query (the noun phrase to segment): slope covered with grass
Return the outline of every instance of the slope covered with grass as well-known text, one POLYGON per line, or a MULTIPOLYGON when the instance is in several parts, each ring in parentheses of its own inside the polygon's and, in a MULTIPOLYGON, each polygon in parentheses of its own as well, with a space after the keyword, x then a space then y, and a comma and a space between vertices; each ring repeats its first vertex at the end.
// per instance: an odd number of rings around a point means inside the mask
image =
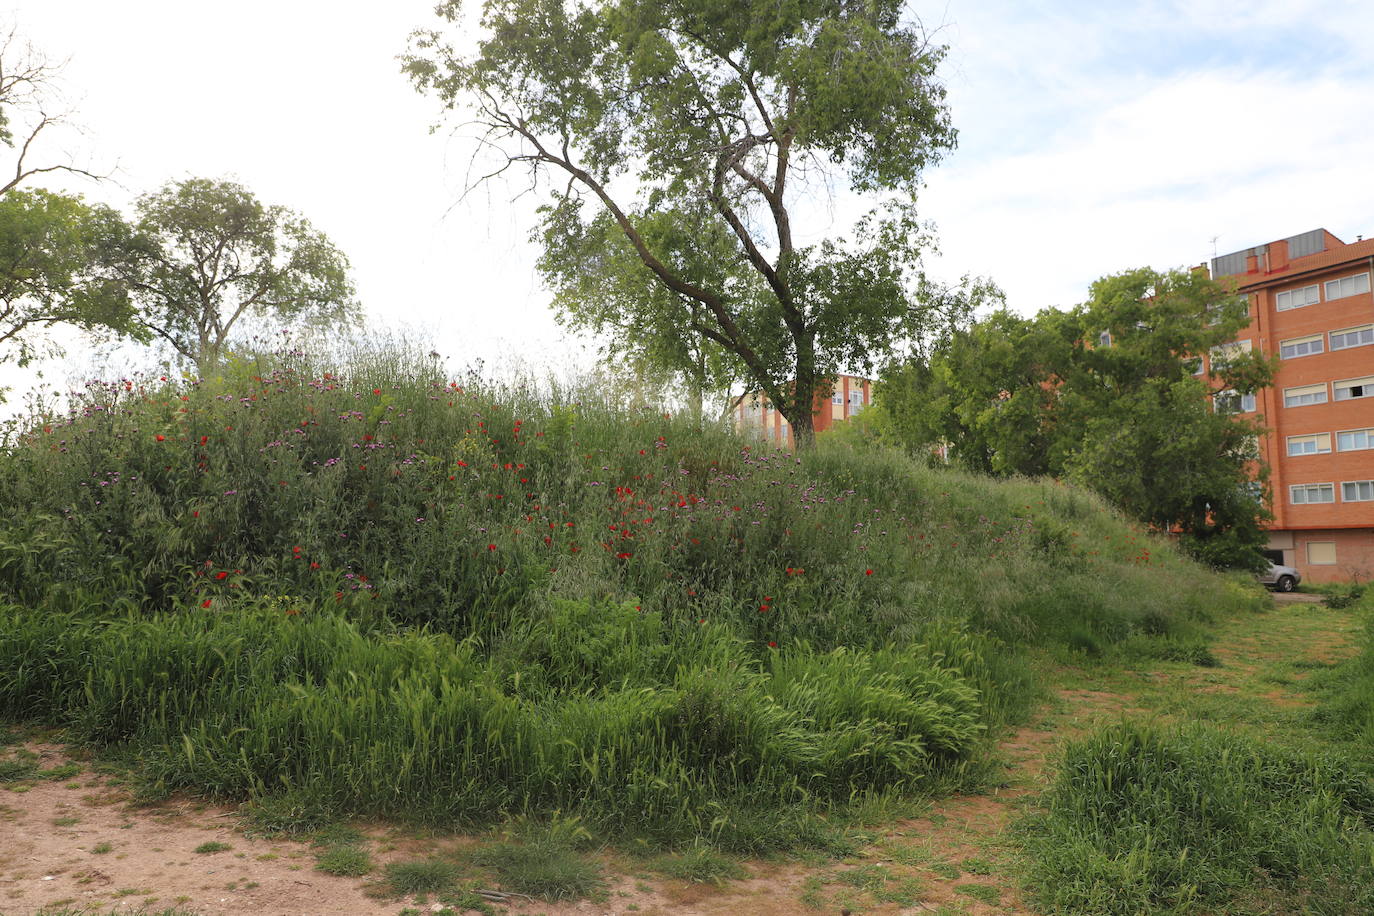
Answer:
POLYGON ((563 810, 614 830, 675 842, 698 834, 749 851, 818 840, 819 816, 859 799, 903 797, 965 773, 989 731, 1022 711, 1032 693, 1020 645, 1171 655, 1199 651, 1192 622, 1252 603, 1254 592, 1205 572, 1115 516, 1087 494, 1047 482, 994 483, 921 467, 898 455, 825 447, 797 456, 650 410, 627 409, 595 389, 556 392, 445 379, 424 362, 376 352, 326 370, 299 357, 251 360, 200 384, 134 379, 92 386, 70 414, 37 418, 8 445, 0 480, 0 714, 67 724, 80 737, 136 750, 152 788, 187 787, 304 812, 372 812, 467 820, 563 810))

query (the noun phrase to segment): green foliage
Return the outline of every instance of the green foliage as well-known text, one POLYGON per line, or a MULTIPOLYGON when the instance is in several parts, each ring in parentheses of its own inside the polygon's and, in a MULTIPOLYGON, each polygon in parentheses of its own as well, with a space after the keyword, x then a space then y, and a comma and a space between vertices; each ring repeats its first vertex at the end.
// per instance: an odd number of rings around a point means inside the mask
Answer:
POLYGON ((118 261, 118 282, 139 305, 139 324, 205 373, 216 365, 241 317, 269 316, 284 324, 334 327, 354 321, 358 315, 346 257, 303 217, 282 206, 264 206, 249 190, 231 181, 194 178, 173 182, 137 200, 137 225, 127 232, 118 261))
POLYGON ((453 863, 441 860, 424 860, 426 861, 397 862, 386 865, 384 871, 387 883, 397 896, 445 892, 456 884, 461 870, 453 863))
POLYGON ((479 847, 470 854, 476 864, 494 869, 500 875, 502 888, 516 892, 551 900, 574 899, 593 895, 602 890, 604 883, 597 865, 577 851, 590 840, 590 834, 573 819, 555 819, 546 825, 524 824, 504 841, 479 847))
POLYGON ((1029 320, 1003 311, 953 334, 925 361, 894 368, 877 388, 876 399, 884 430, 918 454, 943 446, 953 461, 974 471, 997 475, 1058 476, 1087 486, 1132 517, 1160 531, 1178 531, 1188 552, 1215 567, 1257 568, 1264 506, 1249 490, 1258 421, 1236 417, 1223 407, 1222 392, 1251 393, 1269 382, 1273 365, 1258 353, 1228 354, 1219 349, 1249 323, 1242 300, 1196 272, 1139 269, 1096 281, 1089 301, 1070 313, 1048 310, 1029 320), (1191 365, 1212 353, 1206 376, 1194 376, 1191 365))
POLYGON ((45 191, 10 190, 0 198, 0 319, 0 342, 21 367, 37 357, 57 353, 39 337, 43 330, 59 324, 76 326, 86 330, 139 335, 128 291, 113 281, 110 246, 125 231, 121 217, 109 207, 87 204, 78 197, 45 191))
MULTIPOLYGON (((471 106, 498 174, 514 161, 555 176, 551 204, 541 209, 542 271, 567 324, 609 332, 611 354, 681 373, 699 390, 747 378, 787 415, 800 443, 810 445, 812 396, 841 365, 867 366, 926 317, 925 298, 911 295, 929 231, 913 217, 922 172, 954 146, 955 134, 935 71, 944 54, 893 0, 864 4, 687 3, 668 5, 635 0, 566 4, 540 0, 490 0, 482 5, 481 35, 472 53, 461 53, 438 31, 417 32, 405 68, 421 91, 433 93, 448 108, 471 106), (793 204, 809 179, 815 190, 842 186, 885 202, 841 241, 831 238, 797 246, 801 211, 793 204), (810 161, 829 169, 817 180, 792 165, 810 161)), ((470 45, 459 1, 447 0, 436 9, 470 45)))
POLYGON ((729 881, 743 879, 749 874, 737 860, 723 855, 707 846, 696 844, 678 854, 659 857, 649 864, 652 869, 673 878, 694 883, 708 883, 720 886, 729 881))
POLYGON ((223 376, 191 384, 137 380, 92 387, 69 415, 45 417, 12 437, 0 473, 0 617, 0 717, 65 725, 76 738, 136 753, 148 795, 183 789, 250 802, 246 815, 257 832, 309 834, 348 814, 387 814, 449 824, 564 812, 597 829, 667 847, 699 839, 749 855, 801 844, 830 847, 847 811, 971 779, 987 734, 1024 714, 1036 691, 1018 644, 1064 645, 1085 636, 1102 654, 1172 640, 1196 644, 1195 620, 1256 605, 1264 596, 1201 571, 1163 542, 1131 528, 1085 492, 1044 482, 997 482, 925 467, 892 450, 820 447, 805 456, 760 451, 728 433, 655 411, 627 409, 594 389, 550 393, 441 379, 432 364, 377 350, 329 373, 296 357, 228 362, 223 376))
POLYGON ((210 854, 225 851, 232 849, 231 845, 223 842, 213 841, 208 841, 197 846, 193 851, 199 854, 210 854))
POLYGON ((1030 875, 1040 903, 1061 912, 1091 914, 1255 912, 1253 906, 1277 893, 1303 900, 1303 912, 1358 915, 1374 907, 1374 785, 1366 771, 1340 757, 1289 752, 1200 726, 1174 731, 1121 722, 1070 745, 1041 811, 1021 826, 1031 854, 1030 875))
POLYGON ((316 861, 316 868, 328 874, 339 876, 361 876, 369 873, 373 868, 371 856, 365 849, 350 845, 334 846, 320 854, 316 861))

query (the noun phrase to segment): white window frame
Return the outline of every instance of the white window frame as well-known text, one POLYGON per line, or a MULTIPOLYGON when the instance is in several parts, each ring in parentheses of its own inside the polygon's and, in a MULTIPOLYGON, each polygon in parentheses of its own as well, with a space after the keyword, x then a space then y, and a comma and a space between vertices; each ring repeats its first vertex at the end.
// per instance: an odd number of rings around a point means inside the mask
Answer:
POLYGON ((1359 378, 1342 380, 1333 382, 1333 400, 1338 401, 1354 400, 1374 397, 1374 376, 1367 376, 1359 378), (1358 395, 1352 392, 1357 388, 1361 391, 1358 395), (1341 392, 1344 391, 1351 392, 1342 397, 1341 392))
POLYGON ((1336 432, 1336 445, 1337 451, 1342 452, 1365 450, 1374 450, 1374 428, 1364 428, 1336 432), (1365 445, 1353 445, 1344 448, 1341 443, 1341 437, 1346 436, 1352 437, 1351 442, 1355 441, 1353 437, 1364 434, 1365 445))
POLYGON ((1329 403, 1330 398, 1326 383, 1322 383, 1318 385, 1299 386, 1284 389, 1284 408, 1291 408, 1329 403), (1290 398, 1304 398, 1317 395, 1320 388, 1320 400, 1301 401, 1297 403, 1291 403, 1290 398))
POLYGON ((1326 301, 1345 298, 1370 292, 1370 276, 1369 271, 1363 272, 1333 279, 1325 282, 1323 291, 1326 301), (1335 290, 1333 295, 1333 286, 1335 290))
POLYGON ((1321 303, 1319 284, 1311 284, 1304 286, 1282 291, 1276 294, 1275 305, 1277 311, 1286 311, 1321 303), (1296 301, 1297 294, 1301 294, 1302 301, 1296 301))
POLYGON ((1335 502, 1335 483, 1308 483, 1289 485, 1290 497, 1290 505, 1306 505, 1329 504, 1335 502), (1319 495, 1323 492, 1329 492, 1331 499, 1313 499, 1307 498, 1313 490, 1317 490, 1319 495), (1302 491, 1304 495, 1302 499, 1298 498, 1298 491, 1302 491))
POLYGON ((1185 358, 1182 362, 1184 366, 1185 370, 1190 372, 1194 376, 1199 376, 1203 375, 1205 370, 1204 361, 1201 356, 1185 358))
POLYGON ((832 391, 832 396, 831 401, 832 405, 842 405, 844 402, 844 393, 837 388, 832 391))
POLYGON ((1247 413, 1254 412, 1257 408, 1257 401, 1255 393, 1241 394, 1231 388, 1217 392, 1214 396, 1214 409, 1219 413, 1247 413), (1236 402, 1236 409, 1228 409, 1223 406, 1223 400, 1228 401, 1234 398, 1236 402))
POLYGON ((1297 457, 1321 454, 1328 454, 1332 451, 1330 433, 1318 433, 1286 437, 1286 453, 1288 457, 1297 457), (1295 446, 1299 446, 1299 449, 1295 451, 1295 446), (1305 447, 1311 445, 1310 449, 1305 447), (1325 443, 1323 448, 1323 439, 1325 443))
POLYGON ((1325 351, 1325 341, 1322 334, 1317 334, 1280 341, 1280 359, 1289 359, 1321 354, 1325 351))
POLYGON ((1103 330, 1098 337, 1098 346, 1104 348, 1110 348, 1112 345, 1112 336, 1110 332, 1103 330))
POLYGON ((1326 566, 1337 565, 1336 546, 1336 542, 1332 541, 1307 541, 1305 544, 1308 565, 1321 565, 1326 566), (1325 547, 1329 545, 1331 558, 1329 561, 1323 560, 1314 560, 1312 554, 1312 546, 1318 546, 1325 547))
POLYGON ((1330 350, 1334 351, 1349 349, 1361 346, 1374 345, 1374 324, 1368 324, 1329 332, 1330 344, 1330 350), (1338 339, 1353 335, 1356 341, 1352 343, 1337 343, 1338 339))
POLYGON ((1341 482, 1341 502, 1367 502, 1374 501, 1374 480, 1363 480, 1345 481, 1341 482), (1347 488, 1352 488, 1356 495, 1353 499, 1348 494, 1347 488), (1366 491, 1367 495, 1360 495, 1361 490, 1366 491))

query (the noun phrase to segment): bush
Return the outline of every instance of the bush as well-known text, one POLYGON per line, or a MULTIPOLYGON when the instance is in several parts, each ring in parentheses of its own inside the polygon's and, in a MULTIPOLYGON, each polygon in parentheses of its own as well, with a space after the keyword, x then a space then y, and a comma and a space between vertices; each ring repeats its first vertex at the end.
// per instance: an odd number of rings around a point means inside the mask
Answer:
POLYGON ((1260 900, 1276 889, 1304 902, 1305 912, 1363 914, 1374 908, 1374 786, 1365 770, 1340 757, 1287 752, 1201 726, 1172 731, 1127 722, 1105 728, 1069 746, 1041 811, 1020 826, 1031 855, 1030 878, 1041 904, 1070 913, 1113 914, 1211 912, 1260 900))
POLYGON ((71 410, 13 429, 0 470, 0 624, 0 715, 64 725, 82 739, 137 752, 147 794, 184 789, 251 802, 249 818, 259 831, 308 833, 346 814, 393 814, 449 822, 568 812, 594 826, 669 844, 703 839, 748 854, 832 839, 832 822, 853 802, 910 795, 965 776, 987 735, 1024 713, 1035 694, 1022 644, 1078 645, 1104 654, 1123 644, 1177 646, 1202 658, 1193 627, 1210 614, 1254 607, 1258 597, 1204 571, 1078 490, 1038 480, 997 483, 921 466, 892 450, 824 446, 800 456, 616 400, 614 384, 559 391, 442 378, 430 360, 372 349, 334 372, 299 354, 241 359, 217 377, 188 383, 137 378, 90 386, 71 410))

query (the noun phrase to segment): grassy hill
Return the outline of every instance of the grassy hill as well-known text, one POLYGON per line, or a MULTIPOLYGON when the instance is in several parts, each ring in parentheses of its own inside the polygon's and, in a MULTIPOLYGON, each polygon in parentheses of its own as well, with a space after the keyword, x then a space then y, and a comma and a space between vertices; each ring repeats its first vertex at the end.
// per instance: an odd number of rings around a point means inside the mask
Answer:
POLYGON ((394 353, 376 353, 327 369, 301 356, 255 358, 201 383, 139 378, 91 385, 70 414, 34 418, 8 445, 0 480, 0 716, 66 725, 77 738, 135 753, 149 792, 183 789, 254 801, 265 816, 301 823, 346 812, 472 823, 519 815, 575 814, 603 831, 673 845, 698 836, 743 852, 822 842, 834 818, 970 779, 993 731, 1023 713, 1035 692, 1024 649, 1210 660, 1196 622, 1255 606, 1257 590, 1203 570, 1080 491, 1047 481, 996 483, 834 445, 798 456, 650 410, 628 410, 605 388, 553 392, 441 378, 434 366, 394 353))

